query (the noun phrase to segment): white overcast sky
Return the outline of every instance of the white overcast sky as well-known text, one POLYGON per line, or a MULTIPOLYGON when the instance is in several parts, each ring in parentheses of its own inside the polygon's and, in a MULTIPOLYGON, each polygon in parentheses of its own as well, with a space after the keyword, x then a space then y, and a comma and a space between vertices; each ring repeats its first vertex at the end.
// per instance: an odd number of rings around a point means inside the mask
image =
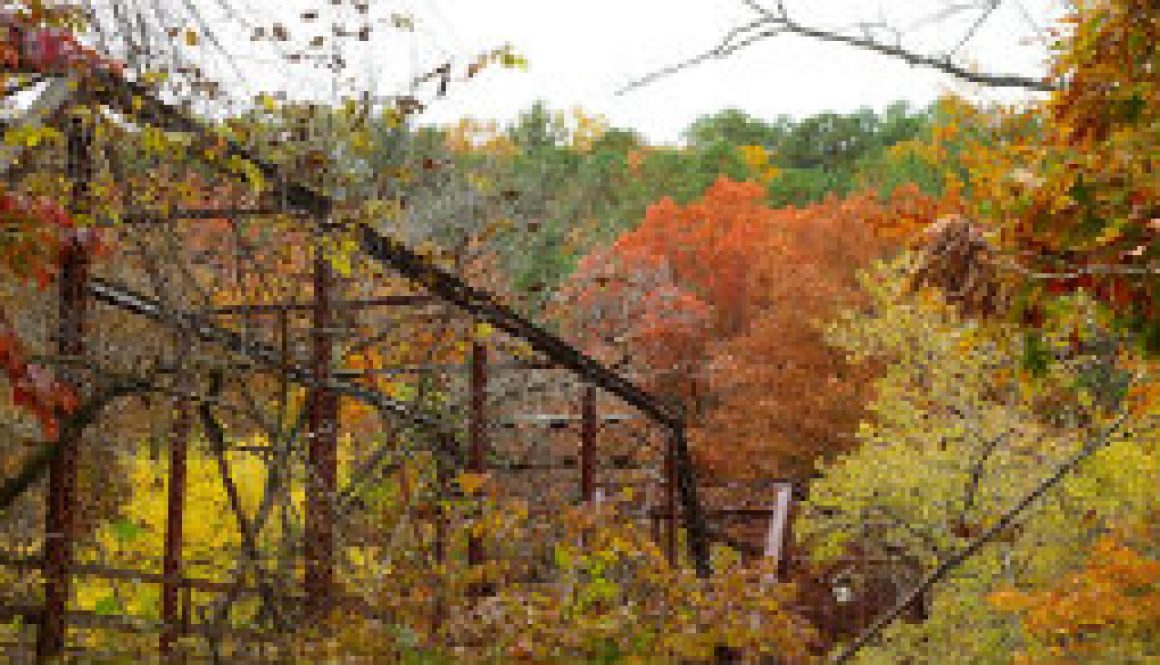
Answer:
MULTIPOLYGON (((433 108, 430 118, 445 121, 461 115, 507 118, 540 97, 558 108, 576 105, 606 115, 614 124, 636 128, 654 141, 673 142, 696 117, 733 106, 767 119, 783 113, 798 117, 827 110, 848 111, 865 106, 880 109, 898 98, 924 105, 948 90, 990 98, 998 96, 957 82, 944 75, 848 47, 785 35, 754 45, 723 60, 711 61, 618 97, 615 91, 635 78, 713 48, 730 28, 756 16, 738 0, 589 0, 583 3, 536 0, 428 0, 457 47, 469 50, 507 38, 530 59, 529 71, 522 74, 496 74, 482 84, 463 88, 433 108)), ((907 31, 910 43, 920 50, 939 53, 953 47, 980 14, 973 10, 921 28, 922 20, 937 14, 954 2, 923 0, 883 0, 876 2, 813 0, 785 0, 794 18, 812 25, 840 27, 860 21, 884 20, 907 31)), ((1005 0, 959 57, 984 69, 1041 75, 1046 50, 1031 24, 1050 25, 1058 5, 1042 0, 1005 0)), ((1008 93, 1004 98, 1014 100, 1021 95, 1008 93)))
MULTIPOLYGON (((369 17, 359 17, 349 0, 234 0, 244 19, 212 18, 220 0, 194 0, 215 23, 238 67, 237 73, 219 75, 245 97, 261 91, 286 89, 291 96, 323 99, 373 86, 381 94, 408 90, 405 81, 451 57, 461 69, 476 54, 508 42, 531 63, 527 72, 491 70, 469 82, 455 84, 446 98, 432 101, 421 122, 448 123, 465 116, 507 121, 538 99, 565 110, 577 105, 618 125, 634 128, 654 142, 677 142, 683 129, 698 116, 733 106, 764 119, 786 114, 797 117, 828 110, 850 111, 863 107, 879 109, 900 98, 922 106, 948 90, 978 98, 1016 101, 1026 93, 980 90, 941 74, 853 48, 784 35, 758 43, 723 60, 708 62, 619 97, 615 91, 637 77, 713 48, 730 28, 756 17, 741 0, 373 0, 369 17), (342 41, 355 80, 339 84, 303 65, 280 65, 271 49, 248 39, 254 26, 284 23, 299 45, 336 23, 350 26, 369 20, 376 25, 371 42, 342 41), (414 16, 418 30, 407 35, 386 27, 396 11, 414 16), (305 24, 300 15, 307 9, 318 10, 320 19, 305 24)), ((784 0, 788 11, 801 23, 824 28, 844 28, 860 22, 884 22, 903 31, 904 45, 926 53, 944 53, 955 46, 992 0, 784 0)), ((1041 75, 1046 51, 1041 30, 1059 17, 1063 0, 1001 0, 976 35, 955 57, 986 71, 1041 75)), ((419 98, 431 99, 430 91, 419 90, 419 98)))

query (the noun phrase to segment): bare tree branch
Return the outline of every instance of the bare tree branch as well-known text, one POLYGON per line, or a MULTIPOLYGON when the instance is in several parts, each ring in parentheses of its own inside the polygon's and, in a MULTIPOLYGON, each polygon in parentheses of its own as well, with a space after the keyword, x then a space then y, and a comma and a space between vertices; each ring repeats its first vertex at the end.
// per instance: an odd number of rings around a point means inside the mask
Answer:
MULTIPOLYGON (((940 57, 913 52, 897 44, 888 44, 871 38, 868 33, 862 37, 805 25, 791 19, 780 1, 776 12, 763 7, 752 0, 742 0, 748 7, 761 14, 761 18, 731 29, 713 49, 676 64, 658 70, 629 83, 615 93, 621 95, 710 60, 724 58, 758 41, 788 33, 821 41, 843 44, 901 60, 913 66, 931 68, 965 81, 991 87, 1010 87, 1042 92, 1049 92, 1056 89, 1055 85, 1045 80, 1022 75, 973 71, 952 61, 949 56, 962 47, 961 43, 946 56, 940 57)), ((999 3, 992 0, 988 9, 968 32, 962 42, 968 41, 999 3)))

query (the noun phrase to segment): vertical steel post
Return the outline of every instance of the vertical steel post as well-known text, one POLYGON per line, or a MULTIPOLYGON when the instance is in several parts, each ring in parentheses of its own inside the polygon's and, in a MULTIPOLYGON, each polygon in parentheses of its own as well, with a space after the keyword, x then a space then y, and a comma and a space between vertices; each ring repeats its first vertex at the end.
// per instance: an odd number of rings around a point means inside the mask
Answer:
POLYGON ((331 300, 334 279, 329 261, 324 254, 322 242, 318 242, 315 249, 313 283, 313 302, 311 375, 313 380, 308 399, 309 444, 308 449, 304 538, 304 587, 308 614, 325 615, 332 608, 334 577, 334 499, 337 482, 337 435, 338 399, 329 386, 332 358, 332 338, 334 330, 331 300))
POLYGON ((192 588, 188 580, 182 579, 182 597, 181 620, 181 635, 188 635, 191 627, 193 609, 192 600, 192 588))
POLYGON ((590 503, 594 500, 595 488, 594 479, 596 448, 598 429, 596 406, 596 387, 590 385, 585 387, 582 400, 581 447, 580 456, 581 478, 581 498, 584 503, 590 503))
MULTIPOLYGON (((44 604, 37 637, 36 658, 38 663, 47 663, 57 659, 63 654, 66 634, 65 614, 70 594, 70 573, 75 525, 77 441, 75 437, 58 440, 59 449, 50 463, 47 496, 44 553, 44 604)), ((77 234, 65 239, 60 248, 60 272, 58 277, 59 321, 57 344, 60 355, 76 357, 84 352, 84 326, 86 311, 86 283, 88 278, 89 260, 87 249, 77 234)), ((89 128, 81 117, 73 117, 68 131, 67 142, 67 170, 71 188, 73 215, 88 213, 91 175, 89 128)), ((81 390, 80 377, 64 372, 65 379, 78 394, 81 390)))
POLYGON ((672 459, 672 481, 680 495, 684 519, 687 529, 687 545, 690 558, 700 579, 708 578, 711 574, 708 534, 703 511, 698 498, 695 472, 685 436, 684 424, 670 429, 670 451, 672 459))
MULTIPOLYGON (((435 564, 435 577, 432 625, 432 636, 437 644, 446 619, 447 605, 443 587, 443 580, 441 576, 445 574, 447 559, 447 517, 444 509, 443 500, 447 495, 450 485, 450 474, 447 465, 443 460, 435 458, 436 471, 437 499, 434 508, 434 533, 433 552, 435 564)), ((444 441, 445 447, 450 442, 444 441)))
POLYGON ((677 535, 678 531, 677 506, 677 486, 674 439, 669 437, 666 441, 666 449, 664 462, 665 490, 665 498, 666 524, 664 548, 666 556, 670 564, 675 565, 677 558, 677 535))
POLYGON ((183 570, 182 548, 183 540, 184 510, 186 491, 188 436, 191 422, 190 404, 185 400, 180 400, 175 406, 175 415, 170 440, 169 475, 167 493, 167 514, 164 547, 162 597, 162 614, 163 626, 159 641, 159 650, 163 661, 168 659, 171 655, 176 637, 182 628, 179 616, 179 593, 182 586, 183 570))
MULTIPOLYGON (((288 390, 289 382, 289 330, 288 311, 284 308, 278 310, 279 342, 279 364, 280 368, 279 377, 279 394, 281 418, 285 419, 286 402, 290 399, 288 390)), ((283 422, 277 423, 280 428, 284 426, 283 422)))
MULTIPOLYGON (((486 428, 487 373, 487 346, 482 342, 477 340, 472 342, 470 381, 470 421, 468 466, 472 473, 483 474, 486 469, 487 435, 486 428)), ((481 537, 472 533, 468 540, 468 565, 473 568, 480 566, 484 563, 484 545, 481 537)), ((481 583, 472 589, 473 595, 483 595, 485 586, 481 583)))

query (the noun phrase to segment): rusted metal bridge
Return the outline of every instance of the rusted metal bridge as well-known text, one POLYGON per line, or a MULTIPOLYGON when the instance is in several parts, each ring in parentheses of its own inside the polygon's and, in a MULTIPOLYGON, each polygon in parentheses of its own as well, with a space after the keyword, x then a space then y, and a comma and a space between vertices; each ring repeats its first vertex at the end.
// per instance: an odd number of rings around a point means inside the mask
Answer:
MULTIPOLYGON (((50 127, 65 137, 62 150, 7 147, 0 151, 0 166, 11 192, 31 173, 50 171, 64 174, 70 211, 121 240, 116 260, 96 260, 74 234, 65 239, 55 297, 24 295, 30 329, 40 329, 44 354, 63 361, 61 374, 83 398, 76 412, 64 415, 59 436, 30 453, 0 491, 0 507, 30 506, 31 489, 44 477, 43 529, 24 528, 29 546, 0 552, 0 570, 26 577, 0 596, 0 621, 21 621, 35 637, 0 646, 15 661, 46 663, 78 651, 98 655, 68 640, 70 629, 156 636, 154 650, 130 655, 169 660, 183 637, 209 645, 200 655, 220 660, 222 638, 260 647, 227 654, 230 661, 255 656, 271 635, 333 608, 374 615, 374 605, 338 585, 342 533, 368 485, 399 468, 399 439, 419 441, 445 471, 489 473, 512 494, 530 496, 546 516, 560 509, 543 499, 549 487, 569 487, 564 503, 597 504, 627 486, 641 490, 627 513, 651 526, 671 563, 686 562, 708 577, 711 540, 779 561, 778 578, 791 578, 789 545, 795 490, 789 481, 754 487, 699 488, 687 445, 684 414, 442 265, 383 231, 378 219, 353 216, 319 187, 310 185, 111 68, 92 62, 57 62, 29 49, 44 39, 8 30, 22 57, 6 73, 34 76, 39 90, 27 109, 6 121, 7 129, 50 127), (88 503, 99 501, 99 477, 79 472, 85 457, 102 454, 96 440, 103 422, 160 410, 168 429, 159 435, 167 452, 163 553, 156 571, 77 559, 88 503), (269 185, 258 194, 231 194, 224 205, 140 205, 125 191, 117 224, 106 218, 93 186, 101 170, 116 177, 127 169, 94 134, 94 116, 108 112, 138 132, 148 127, 187 137, 194 146, 212 148, 214 159, 190 161, 226 180, 238 177, 225 166, 234 158, 253 165, 269 185), (180 249, 158 250, 194 230, 226 219, 234 234, 209 232, 209 254, 237 254, 243 243, 236 219, 278 219, 308 255, 291 288, 225 304, 213 301, 212 290, 240 283, 239 274, 209 268, 210 284, 177 268, 192 259, 180 249), (191 435, 199 425, 214 457, 241 542, 239 562, 226 580, 196 576, 187 557, 191 435), (256 511, 244 509, 226 451, 254 454, 272 469, 299 462, 305 479, 300 531, 289 553, 302 564, 293 590, 279 583, 258 552, 257 535, 285 499, 266 491, 256 511), (417 317, 421 326, 463 347, 462 362, 429 358, 342 370, 337 346, 388 349, 417 317), (158 586, 160 612, 156 621, 71 607, 78 577, 158 586), (357 454, 343 483, 339 477, 343 402, 362 404, 390 434, 357 454), (377 379, 411 377, 415 384, 439 375, 448 396, 437 404, 384 390, 377 379), (239 598, 259 599, 276 614, 263 626, 228 626, 223 619, 239 598), (351 276, 338 274, 323 250, 337 235, 358 240, 351 276), (256 407, 241 381, 269 383, 275 415, 256 407), (306 392, 298 418, 286 423, 294 386, 306 392), (265 434, 265 445, 246 445, 235 432, 265 434), (532 384, 551 397, 528 405, 532 384), (530 427, 538 445, 521 443, 530 427), (481 323, 495 334, 477 334, 481 323)), ((466 546, 467 564, 480 567, 490 555, 476 534, 466 546)), ((440 530, 432 545, 442 557, 448 538, 440 530)))
MULTIPOLYGON (((637 441, 654 438, 652 456, 629 450, 622 465, 643 472, 635 481, 658 488, 660 497, 641 509, 655 524, 670 560, 678 559, 678 531, 687 534, 688 559, 703 576, 709 573, 709 543, 680 413, 539 325, 379 229, 375 220, 341 220, 333 200, 233 141, 211 132, 203 123, 112 68, 85 61, 56 62, 30 51, 44 36, 8 31, 21 56, 5 73, 35 76, 41 89, 26 111, 9 121, 8 127, 51 127, 66 137, 63 156, 9 146, 0 157, 13 190, 29 172, 55 169, 67 176, 70 213, 106 225, 92 187, 98 169, 123 169, 94 144, 94 114, 110 112, 126 122, 191 137, 195 145, 212 145, 221 153, 207 165, 214 170, 235 157, 254 165, 272 186, 243 205, 129 210, 109 232, 123 237, 172 234, 179 224, 270 215, 293 220, 314 250, 303 290, 309 299, 194 307, 195 298, 174 295, 196 291, 198 286, 158 277, 157 256, 119 256, 115 262, 96 261, 76 236, 65 239, 54 305, 39 297, 43 320, 56 320, 55 356, 76 360, 62 375, 82 397, 80 409, 66 416, 59 436, 28 457, 16 478, 5 485, 7 509, 41 477, 47 477, 41 550, 0 552, 0 568, 40 573, 42 591, 24 597, 10 591, 0 600, 0 619, 35 626, 35 644, 4 644, 12 658, 49 662, 69 653, 68 628, 157 633, 156 657, 170 659, 179 636, 221 637, 221 624, 196 619, 193 598, 201 593, 225 596, 227 605, 241 595, 298 599, 305 617, 341 604, 359 611, 373 611, 357 599, 336 591, 337 525, 355 500, 359 485, 380 472, 391 451, 387 443, 365 453, 344 487, 339 485, 340 398, 364 403, 397 431, 418 432, 451 467, 478 473, 566 471, 575 475, 577 502, 596 502, 608 483, 598 438, 605 427, 635 426, 637 441), (87 434, 126 400, 160 392, 169 417, 164 554, 160 573, 77 561, 76 542, 86 496, 77 476, 87 434), (262 514, 246 516, 227 463, 226 448, 241 449, 224 434, 223 418, 239 424, 222 367, 272 379, 285 391, 292 383, 306 390, 301 436, 284 442, 304 458, 307 479, 301 533, 302 580, 297 594, 271 588, 256 554, 255 531, 262 514), (472 336, 466 365, 432 363, 336 371, 335 345, 351 318, 367 315, 382 325, 394 325, 401 309, 426 311, 430 306, 452 310, 468 330, 485 323, 498 331, 490 340, 472 336), (254 583, 189 577, 184 559, 190 434, 199 421, 217 457, 254 583), (159 585, 161 612, 157 622, 69 608, 77 576, 159 585), (489 397, 496 372, 557 373, 556 392, 574 394, 575 411, 556 415, 497 413, 489 397), (464 376, 465 417, 456 420, 379 390, 368 377, 390 371, 464 376), (361 297, 335 271, 320 248, 338 230, 358 237, 362 275, 389 269, 412 288, 385 295, 375 293, 375 277, 363 278, 361 297), (530 424, 564 429, 580 425, 574 452, 540 460, 518 459, 496 443, 503 433, 530 424), (97 369, 99 365, 132 366, 148 349, 164 359, 147 378, 97 369), (217 363, 204 389, 190 358, 213 353, 217 363), (148 340, 114 333, 112 321, 134 320, 132 331, 148 340), (491 360, 498 352, 518 345, 527 357, 491 360)), ((488 553, 475 535, 468 541, 468 564, 481 565, 488 553)), ((234 628, 231 639, 262 641, 262 632, 234 628)))

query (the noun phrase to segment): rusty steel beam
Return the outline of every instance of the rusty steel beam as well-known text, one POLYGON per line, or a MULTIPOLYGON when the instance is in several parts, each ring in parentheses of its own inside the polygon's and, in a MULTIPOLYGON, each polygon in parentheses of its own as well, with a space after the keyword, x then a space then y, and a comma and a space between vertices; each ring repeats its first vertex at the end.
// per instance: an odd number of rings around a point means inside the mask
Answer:
POLYGON ((677 560, 678 513, 676 495, 676 469, 674 452, 675 447, 671 438, 666 441, 663 466, 664 478, 665 528, 663 547, 666 558, 671 565, 675 565, 677 560))
POLYGON ((361 247, 367 255, 391 267, 396 271, 469 314, 502 330, 512 336, 523 340, 531 347, 562 367, 569 369, 589 382, 613 394, 669 428, 683 425, 683 416, 677 408, 664 404, 646 391, 546 329, 530 321, 503 304, 492 293, 473 287, 398 240, 381 234, 369 225, 362 225, 361 247))
POLYGON ((164 224, 174 221, 192 221, 201 220, 210 221, 243 217, 253 217, 289 215, 294 213, 281 207, 255 207, 251 208, 197 208, 179 209, 167 211, 156 211, 138 210, 128 211, 118 217, 112 225, 157 225, 164 224))
MULTIPOLYGON (((430 516, 434 521, 433 547, 434 571, 437 580, 444 574, 447 561, 448 521, 445 507, 441 499, 449 495, 451 481, 449 467, 437 461, 436 468, 437 500, 431 508, 430 516)), ((433 592, 432 623, 432 634, 437 643, 447 619, 448 613, 448 600, 441 584, 437 584, 433 592)), ((454 445, 454 441, 449 441, 448 445, 454 445)))
MULTIPOLYGON (((441 574, 446 563, 446 556, 447 524, 445 515, 440 509, 435 518, 435 528, 433 548, 437 574, 441 574)), ((441 584, 436 584, 433 593, 432 622, 432 633, 437 641, 446 621, 447 605, 443 589, 441 584)))
MULTIPOLYGON (((64 651, 66 634, 65 615, 70 592, 70 568, 72 564, 76 511, 77 442, 75 437, 60 440, 60 450, 50 463, 47 496, 44 549, 44 602, 41 622, 37 632, 36 663, 48 663, 59 658, 64 651)), ((88 249, 75 233, 65 240, 60 249, 60 272, 58 276, 59 321, 57 345, 60 355, 79 358, 84 352, 84 329, 87 302, 86 295, 89 266, 88 249)), ((67 133, 67 174, 70 179, 73 214, 86 214, 89 209, 92 171, 90 129, 82 118, 73 116, 67 133)), ((65 372, 63 379, 78 393, 82 390, 81 377, 65 372)))
MULTIPOLYGON (((76 563, 70 570, 74 576, 81 576, 110 581, 122 581, 140 584, 153 584, 164 585, 168 578, 162 573, 155 573, 98 564, 76 563)), ((199 578, 180 577, 173 580, 181 589, 214 594, 234 592, 247 597, 259 596, 264 592, 260 587, 247 585, 236 582, 225 582, 199 578)), ((43 569, 44 562, 42 558, 30 556, 7 550, 0 550, 0 567, 22 570, 34 570, 43 569)), ((359 596, 347 594, 336 598, 336 603, 340 601, 347 606, 361 601, 359 596)), ((304 597, 299 594, 279 593, 277 597, 300 600, 304 597)))
POLYGON ((584 503, 589 503, 593 501, 595 492, 594 477, 598 425, 596 405, 596 388, 592 386, 586 386, 582 397, 580 466, 581 474, 580 482, 581 490, 581 498, 584 503))
MULTIPOLYGON (((332 375, 342 378, 359 378, 369 376, 390 376, 414 374, 423 374, 444 373, 448 374, 470 372, 470 367, 465 368, 463 364, 453 364, 431 363, 430 364, 396 365, 389 367, 375 368, 360 370, 336 370, 332 375)), ((553 363, 543 362, 516 361, 512 362, 488 364, 488 372, 503 371, 523 371, 561 369, 553 363)), ((560 420, 575 420, 574 416, 563 415, 555 417, 560 420)), ((621 416, 620 420, 631 419, 631 416, 621 416)), ((644 417, 637 415, 636 420, 644 417)))
MULTIPOLYGON (((296 384, 309 388, 317 383, 310 369, 294 363, 283 363, 283 355, 277 347, 244 338, 240 333, 210 323, 195 314, 177 310, 170 310, 157 300, 128 288, 121 284, 94 277, 88 284, 88 292, 95 300, 132 314, 146 318, 175 330, 189 333, 199 341, 220 345, 229 351, 251 360, 261 367, 284 374, 296 384)), ((340 380, 332 380, 328 384, 332 389, 360 400, 375 407, 383 412, 392 414, 409 424, 443 432, 445 424, 441 421, 416 410, 404 402, 387 397, 378 391, 340 380)))
MULTIPOLYGON (((471 472, 481 474, 486 471, 487 434, 486 413, 487 387, 487 348, 485 344, 477 340, 472 343, 470 362, 471 366, 469 392, 470 406, 468 467, 471 472)), ((481 537, 473 533, 468 538, 468 565, 474 568, 484 564, 484 545, 481 537)), ((483 585, 478 585, 474 592, 481 593, 483 585)))
MULTIPOLYGON (((687 443, 684 424, 670 429, 669 447, 671 452, 671 480, 676 486, 676 492, 679 496, 687 532, 687 545, 690 557, 699 577, 707 579, 711 574, 708 532, 703 513, 703 508, 698 499, 696 475, 687 443)), ((671 501, 669 506, 675 506, 675 501, 671 501)), ((675 544, 675 534, 672 538, 675 544)))
MULTIPOLYGON (((77 448, 75 440, 62 441, 60 449, 50 463, 48 484, 44 550, 45 568, 43 619, 38 630, 37 663, 49 663, 63 652, 65 638, 64 617, 70 592, 70 578, 76 505, 76 474, 77 448)), ((88 261, 83 249, 73 246, 65 249, 60 274, 60 329, 59 352, 66 356, 79 356, 83 351, 83 323, 85 314, 84 281, 88 268, 88 261)))
MULTIPOLYGON (((719 519, 737 518, 742 519, 753 519, 757 518, 768 519, 774 512, 774 508, 764 508, 754 507, 752 508, 712 508, 703 510, 703 516, 719 519)), ((650 509, 647 514, 652 518, 668 520, 672 517, 666 509, 650 509)), ((678 517, 682 517, 682 511, 678 509, 678 517)))
MULTIPOLYGON (((386 307, 427 305, 438 302, 433 296, 426 294, 398 294, 370 298, 331 302, 332 310, 356 310, 386 307)), ((287 303, 266 303, 223 306, 205 311, 206 314, 219 315, 264 314, 279 314, 291 311, 313 312, 316 306, 315 302, 291 302, 287 303)))
POLYGON ((163 627, 159 640, 159 651, 163 660, 168 659, 172 651, 178 634, 186 622, 179 614, 179 595, 183 573, 183 557, 184 513, 186 493, 188 440, 191 423, 190 404, 185 400, 179 400, 175 407, 175 415, 170 438, 169 477, 167 491, 167 511, 163 557, 162 614, 163 627))
POLYGON ((307 610, 310 615, 324 617, 330 610, 334 584, 334 533, 337 467, 338 396, 328 387, 333 359, 333 340, 327 331, 332 325, 333 270, 319 243, 315 249, 313 284, 314 296, 311 373, 317 379, 308 396, 309 445, 308 449, 304 538, 304 589, 307 600, 307 610))
POLYGON ((278 421, 278 426, 282 428, 288 409, 288 402, 290 398, 289 387, 290 380, 288 371, 290 350, 289 345, 289 321, 287 313, 284 311, 279 313, 277 320, 278 324, 278 359, 279 367, 278 376, 279 380, 278 421))

